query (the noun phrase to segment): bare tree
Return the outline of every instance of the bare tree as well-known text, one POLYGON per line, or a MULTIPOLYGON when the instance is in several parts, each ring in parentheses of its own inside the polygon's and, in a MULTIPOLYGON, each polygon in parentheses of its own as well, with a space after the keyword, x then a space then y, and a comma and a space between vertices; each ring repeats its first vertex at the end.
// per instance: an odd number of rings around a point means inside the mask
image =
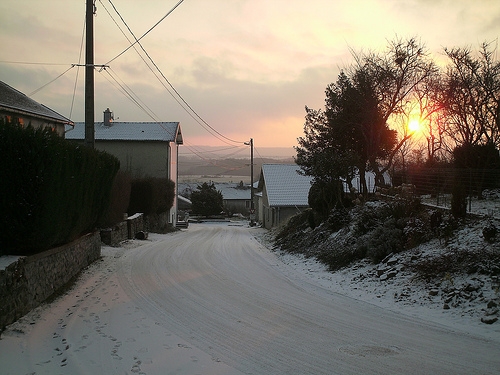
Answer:
POLYGON ((491 43, 485 43, 481 45, 478 55, 474 56, 470 48, 461 48, 445 49, 446 54, 451 61, 445 74, 445 82, 443 102, 446 110, 448 125, 447 133, 455 142, 457 146, 468 144, 472 145, 492 143, 498 147, 500 143, 500 64, 496 58, 496 47, 492 47, 491 43))
MULTIPOLYGON (((438 68, 430 58, 425 46, 415 38, 404 40, 399 37, 389 43, 387 52, 382 54, 372 53, 365 55, 355 55, 357 64, 353 69, 358 70, 364 70, 373 78, 375 95, 377 99, 377 106, 383 121, 387 123, 391 118, 408 112, 408 108, 417 89, 424 87, 427 80, 438 72, 438 68)), ((384 185, 384 174, 391 166, 394 157, 407 140, 411 138, 413 134, 406 134, 395 146, 385 159, 379 159, 375 153, 369 156, 369 169, 375 173, 377 185, 384 185)))

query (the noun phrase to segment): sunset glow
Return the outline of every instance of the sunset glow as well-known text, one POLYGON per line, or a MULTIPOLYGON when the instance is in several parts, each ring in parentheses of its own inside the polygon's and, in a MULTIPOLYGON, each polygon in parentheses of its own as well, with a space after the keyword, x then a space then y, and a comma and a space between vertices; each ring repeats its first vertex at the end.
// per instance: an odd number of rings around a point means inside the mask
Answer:
MULTIPOLYGON (((102 121, 102 113, 107 107, 122 121, 177 121, 181 123, 184 140, 193 145, 227 146, 225 139, 206 129, 205 122, 226 137, 240 142, 253 138, 260 147, 293 147, 304 133, 305 106, 317 110, 324 107, 325 87, 336 80, 340 72, 355 63, 354 53, 368 52, 383 53, 391 39, 413 37, 425 44, 431 57, 446 63, 441 49, 467 46, 474 48, 483 41, 494 41, 500 36, 500 2, 482 0, 471 5, 465 0, 450 2, 411 0, 392 1, 374 0, 331 1, 327 0, 298 1, 232 0, 186 0, 170 13, 178 0, 151 0, 142 2, 140 7, 132 0, 116 1, 116 11, 106 2, 98 2, 94 26, 95 64, 109 64, 109 68, 95 72, 95 121, 102 121), (124 23, 139 37, 166 15, 170 14, 140 41, 162 74, 155 70, 141 49, 128 48, 133 37, 124 23)), ((74 121, 84 121, 84 73, 79 65, 85 15, 84 1, 66 1, 2 0, 0 4, 0 80, 39 102, 74 121)), ((404 120, 405 131, 420 132, 426 129, 404 120)), ((405 109, 406 114, 420 116, 405 109)), ((241 143, 228 142, 244 147, 241 143)))
POLYGON ((415 118, 413 119, 411 119, 408 124, 408 129, 412 134, 421 130, 421 124, 419 120, 420 119, 415 118))

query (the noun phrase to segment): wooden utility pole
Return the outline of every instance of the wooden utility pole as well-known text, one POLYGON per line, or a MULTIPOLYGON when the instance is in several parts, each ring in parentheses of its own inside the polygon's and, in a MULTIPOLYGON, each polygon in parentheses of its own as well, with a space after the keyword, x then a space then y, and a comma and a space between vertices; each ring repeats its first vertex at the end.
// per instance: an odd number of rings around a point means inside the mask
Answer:
POLYGON ((85 145, 94 149, 95 145, 94 122, 94 46, 93 19, 95 12, 95 0, 86 0, 86 49, 85 72, 85 145))
POLYGON ((250 146, 251 150, 251 159, 250 163, 251 171, 251 192, 250 213, 250 226, 254 226, 255 224, 255 217, 254 196, 254 185, 253 187, 254 181, 253 182, 254 176, 254 155, 253 138, 251 138, 249 142, 245 142, 244 144, 250 146))

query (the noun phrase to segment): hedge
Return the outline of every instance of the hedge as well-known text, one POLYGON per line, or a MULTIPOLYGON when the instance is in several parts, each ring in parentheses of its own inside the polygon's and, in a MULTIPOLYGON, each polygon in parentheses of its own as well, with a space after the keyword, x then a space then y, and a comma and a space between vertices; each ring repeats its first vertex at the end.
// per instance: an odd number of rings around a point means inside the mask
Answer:
POLYGON ((175 196, 175 183, 171 180, 167 178, 149 177, 132 179, 131 184, 130 200, 128 210, 128 214, 143 213, 147 216, 148 215, 160 214, 166 212, 171 208, 172 208, 175 196))
POLYGON ((35 129, 30 126, 23 128, 18 125, 0 122, 0 174, 2 181, 0 185, 1 206, 0 233, 0 254, 23 255, 39 252, 72 241, 82 234, 92 230, 107 211, 113 179, 119 168, 119 159, 106 153, 72 143, 60 137, 49 129, 35 129))

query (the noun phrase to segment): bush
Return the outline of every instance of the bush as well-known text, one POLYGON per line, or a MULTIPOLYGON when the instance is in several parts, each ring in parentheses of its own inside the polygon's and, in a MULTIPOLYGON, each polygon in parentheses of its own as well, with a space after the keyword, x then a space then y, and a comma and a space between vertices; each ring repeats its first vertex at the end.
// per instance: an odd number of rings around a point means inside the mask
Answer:
POLYGON ((343 184, 339 179, 328 183, 320 182, 314 182, 309 191, 308 196, 308 203, 311 208, 321 216, 325 218, 329 215, 330 211, 334 208, 342 205, 344 195, 343 188, 343 184))
POLYGON ((339 230, 349 224, 350 220, 350 216, 349 211, 345 208, 341 208, 333 210, 332 211, 327 220, 328 225, 329 229, 333 232, 339 230))
POLYGON ((383 225, 376 228, 360 239, 358 247, 359 248, 358 253, 363 254, 373 262, 378 263, 384 259, 388 255, 392 253, 397 253, 403 251, 405 248, 403 230, 399 228, 395 219, 390 219, 383 224, 383 225))
POLYGON ((124 213, 126 213, 129 205, 131 189, 131 178, 129 174, 120 170, 116 175, 111 189, 110 202, 108 210, 102 221, 99 223, 99 227, 103 228, 110 227, 122 221, 124 213))
POLYGON ((434 218, 434 233, 431 229, 431 212, 428 212, 418 199, 400 199, 388 201, 369 201, 362 205, 351 208, 340 208, 332 210, 326 220, 321 223, 316 222, 317 217, 312 209, 307 210, 291 218, 287 223, 277 234, 275 243, 283 250, 295 253, 301 253, 308 257, 315 257, 333 270, 347 266, 353 262, 365 258, 377 263, 384 259, 388 254, 400 252, 413 247, 430 239, 439 232, 444 224, 449 222, 441 215, 439 219, 434 218))
POLYGON ((311 216, 313 212, 310 208, 300 213, 289 218, 289 220, 280 228, 276 235, 275 240, 277 245, 282 245, 286 242, 290 242, 290 238, 297 236, 301 236, 302 231, 308 228, 310 224, 311 216))
POLYGON ((166 178, 146 177, 147 178, 133 179, 131 185, 130 200, 128 210, 129 214, 142 213, 145 215, 157 215, 166 212, 172 208, 175 196, 175 183, 171 180, 166 178))
POLYGON ((476 273, 493 276, 498 276, 500 273, 500 269, 497 264, 500 264, 500 253, 494 249, 493 251, 484 249, 480 251, 468 249, 455 249, 451 248, 445 252, 436 256, 432 256, 424 257, 418 261, 405 264, 411 269, 417 273, 418 277, 425 280, 442 279, 448 274, 461 273, 472 274, 476 273))
POLYGON ((106 153, 74 144, 60 137, 49 129, 35 129, 30 126, 24 129, 17 125, 1 122, 0 127, 0 174, 2 178, 0 189, 2 218, 0 220, 0 251, 4 254, 12 254, 25 255, 70 242, 83 233, 93 230, 106 213, 108 207, 111 187, 115 175, 119 168, 119 160, 106 153))
POLYGON ((193 191, 191 195, 192 209, 193 214, 205 216, 218 215, 223 211, 223 197, 221 192, 217 191, 214 184, 209 184, 205 182, 197 187, 197 190, 193 191))
POLYGON ((366 204, 355 208, 352 216, 356 219, 353 224, 353 231, 354 235, 358 237, 364 235, 379 226, 382 225, 387 218, 391 217, 391 209, 389 205, 385 203, 375 205, 368 203, 366 204))

